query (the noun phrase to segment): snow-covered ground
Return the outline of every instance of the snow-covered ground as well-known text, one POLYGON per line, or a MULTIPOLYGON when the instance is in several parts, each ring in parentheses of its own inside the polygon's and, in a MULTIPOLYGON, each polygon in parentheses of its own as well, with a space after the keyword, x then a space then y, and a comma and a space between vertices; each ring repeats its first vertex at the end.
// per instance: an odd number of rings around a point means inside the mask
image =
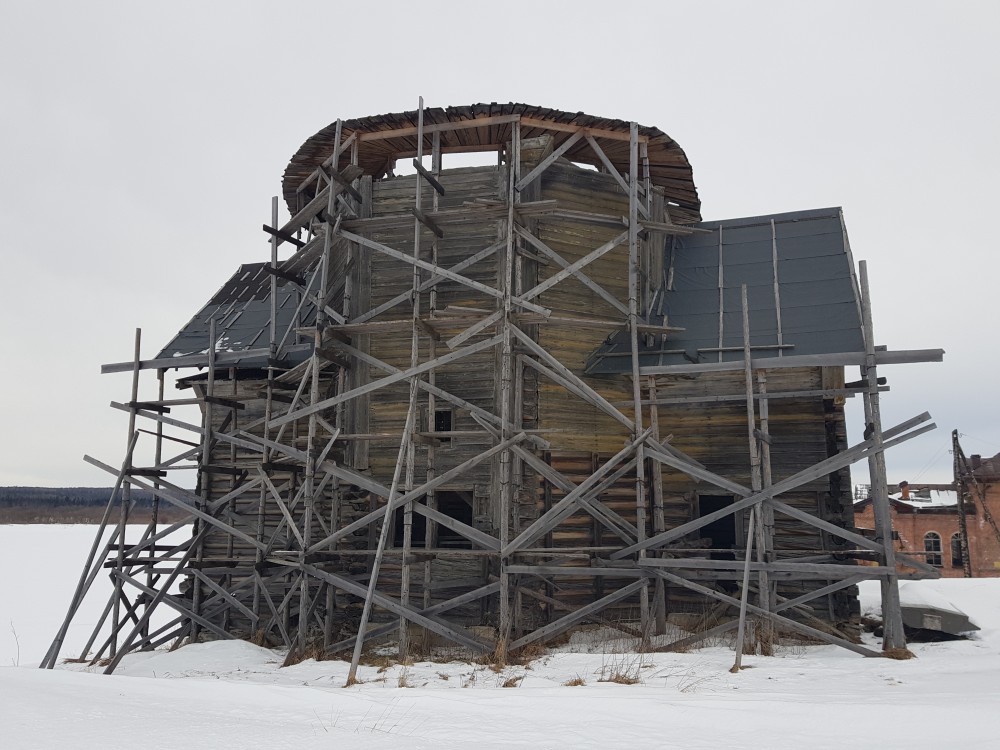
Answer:
MULTIPOLYGON (((39 527, 0 527, 0 599, 4 623, 13 618, 20 642, 20 667, 0 667, 0 748, 103 748, 123 742, 147 748, 490 748, 611 748, 633 746, 676 748, 936 748, 957 743, 966 748, 995 748, 1000 732, 1000 579, 908 583, 965 611, 982 630, 971 640, 911 645, 913 660, 867 659, 829 646, 787 646, 775 657, 744 657, 745 671, 731 675, 732 651, 720 645, 683 654, 632 654, 608 636, 562 648, 529 664, 495 672, 488 666, 459 662, 361 667, 359 685, 345 689, 346 663, 308 661, 281 669, 282 654, 237 641, 190 645, 172 653, 136 654, 126 658, 115 676, 106 677, 75 664, 47 672, 30 668, 44 653, 76 581, 64 572, 81 564, 93 532, 86 527, 45 528, 59 538, 58 553, 39 527), (44 564, 53 580, 22 581, 31 561, 65 556, 62 565, 44 564), (634 685, 601 681, 615 674, 638 678, 634 685), (42 591, 60 591, 58 606, 48 605, 42 591)), ((863 587, 863 608, 877 609, 877 585, 863 587)), ((12 663, 4 640, 3 664, 12 663)))

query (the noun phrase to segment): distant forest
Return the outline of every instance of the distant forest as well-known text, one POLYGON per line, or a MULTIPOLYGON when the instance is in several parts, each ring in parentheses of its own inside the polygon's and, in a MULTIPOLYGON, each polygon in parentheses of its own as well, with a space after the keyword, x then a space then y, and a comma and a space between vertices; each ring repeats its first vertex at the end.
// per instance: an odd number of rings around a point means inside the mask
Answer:
MULTIPOLYGON (((67 488, 27 487, 0 487, 0 523, 96 523, 100 521, 113 489, 112 487, 97 488, 89 487, 67 488)), ((134 503, 132 523, 146 523, 149 519, 154 496, 146 490, 133 489, 130 494, 134 503)), ((159 518, 167 523, 182 519, 184 513, 167 503, 160 503, 159 518)), ((111 517, 112 522, 118 521, 117 501, 111 517)))

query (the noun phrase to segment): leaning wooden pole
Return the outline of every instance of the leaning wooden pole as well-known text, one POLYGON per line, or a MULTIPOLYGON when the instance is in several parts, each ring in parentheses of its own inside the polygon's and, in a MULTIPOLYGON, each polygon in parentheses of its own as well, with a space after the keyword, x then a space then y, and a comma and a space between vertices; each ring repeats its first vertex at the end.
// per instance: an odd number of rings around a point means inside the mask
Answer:
MULTIPOLYGON (((761 465, 760 449, 762 433, 757 429, 754 396, 754 383, 751 350, 749 312, 747 285, 741 284, 741 295, 742 334, 748 439, 750 463, 751 487, 754 493, 760 492, 763 487, 761 465)), ((766 568, 762 566, 758 573, 758 588, 759 606, 767 612, 769 606, 769 597, 767 593, 770 589, 769 578, 766 568)), ((757 555, 763 556, 760 531, 761 524, 757 523, 757 555)), ((751 509, 751 527, 754 527, 753 518, 753 509, 751 509)), ((760 503, 754 507, 759 511, 763 508, 760 503)), ((747 593, 745 589, 742 594, 745 601, 747 593)), ((743 649, 742 639, 738 648, 743 649)))
MULTIPOLYGON (((129 406, 129 414, 128 437, 130 442, 135 429, 140 367, 141 329, 137 328, 135 332, 131 395, 129 406)), ((118 570, 122 570, 124 564, 125 534, 129 518, 129 508, 131 501, 131 484, 126 476, 122 490, 122 501, 120 505, 120 513, 118 537, 118 548, 116 564, 118 570)), ((120 603, 122 595, 122 582, 116 578, 114 584, 114 604, 112 614, 112 635, 110 650, 112 657, 116 656, 117 646, 117 633, 120 621, 120 603)))
MULTIPOLYGON (((400 603, 405 607, 409 605, 411 582, 411 566, 410 561, 412 545, 414 502, 410 501, 404 505, 403 520, 403 551, 401 564, 400 603)), ((419 361, 421 321, 420 286, 421 279, 419 266, 412 265, 411 344, 410 368, 416 367, 419 361)), ((422 214, 422 184, 425 179, 418 168, 414 189, 415 211, 413 225, 413 259, 419 259, 423 226, 418 217, 422 214)), ((405 469, 403 482, 404 492, 409 492, 413 489, 415 474, 415 446, 412 433, 406 443, 405 469)), ((418 110, 416 163, 422 166, 424 147, 424 106, 423 97, 418 98, 418 110)), ((399 621, 398 654, 400 660, 406 660, 409 650, 409 624, 402 615, 399 621)), ((411 382, 411 399, 416 399, 419 393, 415 382, 411 382)), ((434 413, 427 413, 428 429, 433 422, 434 413)))
POLYGON ((883 621, 883 650, 890 651, 906 648, 898 586, 898 575, 893 542, 891 512, 889 504, 883 442, 870 293, 866 261, 860 261, 859 268, 861 291, 862 315, 866 352, 866 364, 861 368, 868 385, 864 395, 866 430, 871 432, 873 449, 868 461, 874 516, 876 540, 882 547, 882 564, 891 570, 888 576, 880 578, 883 621))

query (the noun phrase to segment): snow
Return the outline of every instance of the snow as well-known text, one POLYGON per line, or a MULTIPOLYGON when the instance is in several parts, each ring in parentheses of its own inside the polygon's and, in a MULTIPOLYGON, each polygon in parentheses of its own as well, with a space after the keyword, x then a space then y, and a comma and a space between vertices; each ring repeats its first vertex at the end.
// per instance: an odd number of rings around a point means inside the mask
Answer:
MULTIPOLYGON (((952 579, 904 584, 909 597, 942 598, 968 614, 983 629, 971 640, 910 645, 917 658, 909 660, 867 659, 831 646, 783 646, 776 657, 744 656, 745 671, 732 675, 733 652, 720 642, 685 654, 634 654, 609 635, 595 631, 528 664, 495 671, 486 665, 463 662, 372 663, 360 667, 361 684, 345 689, 347 663, 309 661, 282 669, 284 654, 238 641, 189 645, 175 651, 129 655, 111 678, 74 663, 49 672, 30 668, 44 652, 63 612, 45 605, 40 593, 47 588, 73 589, 58 577, 19 587, 8 582, 11 569, 26 569, 29 556, 65 555, 65 566, 81 564, 94 532, 88 527, 0 527, 4 614, 23 624, 20 667, 0 667, 0 747, 12 750, 66 746, 88 750, 128 741, 146 748, 470 748, 611 748, 635 745, 675 748, 921 748, 961 742, 966 748, 994 748, 1000 726, 1000 579, 952 579), (37 552, 47 532, 59 538, 58 554, 37 552), (635 685, 600 681, 617 673, 639 679, 635 685), (580 678, 582 687, 563 684, 580 678)), ((862 585, 862 607, 871 614, 878 609, 878 582, 862 585)), ((11 663, 9 643, 3 642, 2 663, 11 663)))

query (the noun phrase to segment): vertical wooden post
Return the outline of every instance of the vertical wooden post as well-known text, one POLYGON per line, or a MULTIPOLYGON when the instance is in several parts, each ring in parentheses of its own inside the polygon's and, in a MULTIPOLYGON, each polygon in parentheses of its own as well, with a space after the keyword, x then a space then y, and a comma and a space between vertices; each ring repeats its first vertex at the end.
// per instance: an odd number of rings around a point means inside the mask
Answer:
MULTIPOLYGON (((500 376, 501 436, 505 441, 512 437, 512 397, 514 364, 511 328, 512 296, 514 273, 515 239, 514 220, 515 204, 520 201, 516 186, 520 169, 520 122, 514 122, 510 151, 508 155, 508 217, 503 229, 506 235, 506 247, 501 288, 503 292, 501 330, 502 335, 500 376)), ((513 493, 512 453, 509 448, 500 453, 499 465, 500 499, 498 513, 499 535, 501 550, 509 543, 513 493)), ((498 635, 495 658, 499 664, 506 663, 512 624, 509 575, 507 571, 508 561, 501 555, 499 562, 499 612, 498 635)))
MULTIPOLYGON (((135 428, 138 395, 138 389, 140 366, 141 329, 137 327, 134 338, 134 353, 128 427, 128 440, 130 444, 135 428)), ((118 545, 116 565, 116 570, 122 571, 124 567, 125 536, 129 517, 129 507, 131 503, 131 484, 126 476, 122 489, 118 535, 118 545)), ((114 589, 114 603, 112 615, 112 634, 110 646, 110 654, 113 659, 117 653, 117 634, 120 628, 120 607, 122 595, 122 580, 115 576, 114 589)))
MULTIPOLYGON (((216 360, 217 326, 214 316, 209 323, 208 366, 208 373, 205 393, 208 397, 205 402, 204 421, 205 428, 203 434, 202 449, 200 458, 199 477, 201 502, 198 510, 207 511, 211 496, 212 475, 210 466, 212 442, 214 433, 214 411, 212 399, 214 395, 216 360)), ((191 577, 192 593, 192 611, 196 616, 201 614, 202 583, 197 577, 191 577)), ((196 561, 199 565, 203 559, 204 535, 198 534, 204 525, 204 521, 196 520, 194 528, 197 550, 195 554, 196 561)), ((201 629, 197 622, 192 621, 189 642, 196 642, 201 629)))
POLYGON ((883 650, 905 649, 906 644, 902 621, 898 585, 898 577, 892 535, 891 511, 889 505, 883 442, 871 305, 866 262, 860 260, 859 271, 861 290, 862 316, 865 337, 866 365, 861 369, 868 385, 864 395, 865 413, 867 428, 872 434, 873 448, 868 460, 871 488, 876 541, 882 546, 882 564, 891 569, 890 575, 880 577, 884 634, 883 639, 883 650))
MULTIPOLYGON (((423 565, 422 597, 424 609, 430 607, 432 603, 433 560, 428 556, 423 565)), ((440 131, 434 131, 432 143, 432 173, 436 178, 440 177, 442 167, 441 136, 440 131)), ((437 443, 431 439, 426 448, 426 481, 432 481, 436 475, 437 443)), ((436 535, 436 524, 431 518, 425 518, 424 548, 429 551, 433 546, 436 535)), ((435 431, 436 397, 429 389, 426 404, 429 431, 435 431)), ((433 286, 429 292, 429 315, 434 316, 437 306, 437 287, 433 286)), ((432 263, 438 266, 439 258, 439 239, 435 236, 432 241, 431 251, 432 263)), ((432 510, 437 510, 436 490, 431 490, 425 497, 426 505, 432 510)), ((428 358, 433 361, 437 356, 435 337, 428 337, 428 358)), ((423 648, 425 652, 430 650, 432 633, 424 628, 424 639, 423 648)), ((436 212, 439 207, 439 194, 432 190, 432 210, 436 212)), ((432 386, 436 386, 436 372, 432 369, 428 374, 428 383, 432 386)))
MULTIPOLYGON (((638 319, 638 309, 640 289, 638 201, 638 170, 639 164, 638 145, 638 125, 633 121, 630 125, 629 201, 628 254, 628 278, 629 282, 628 318, 631 352, 631 366, 635 430, 633 436, 634 441, 643 431, 642 389, 639 368, 638 319)), ((636 449, 636 514, 637 542, 643 542, 646 537, 646 510, 645 465, 644 446, 640 443, 636 449)), ((645 648, 650 631, 649 624, 649 594, 648 581, 639 589, 641 629, 645 648)), ((640 560, 647 556, 644 549, 637 554, 640 560)))
MULTIPOLYGON (((666 530, 664 506, 662 469, 654 462, 652 467, 651 480, 653 495, 653 512, 652 519, 653 533, 658 534, 666 530)), ((655 635, 663 635, 666 631, 666 589, 664 579, 658 576, 654 584, 654 601, 655 635)), ((653 429, 652 436, 656 442, 660 442, 660 429, 657 399, 657 389, 655 376, 647 376, 647 385, 650 404, 650 425, 653 429)))
MULTIPOLYGON (((410 560, 412 544, 413 500, 405 503, 403 518, 403 550, 401 568, 400 601, 403 606, 408 606, 411 586, 411 569, 410 560)), ((416 367, 419 361, 420 341, 420 269, 415 264, 412 269, 411 357, 409 366, 416 367)), ((412 490, 414 485, 415 463, 415 444, 412 429, 405 444, 405 460, 404 493, 412 490)), ((416 161, 421 165, 424 151, 424 100, 421 96, 418 101, 418 116, 416 161)), ((405 661, 409 651, 409 625, 405 618, 399 617, 398 657, 405 661)), ((419 259, 421 245, 422 223, 415 217, 413 224, 413 258, 419 259)), ((415 176, 415 207, 418 216, 422 209, 422 190, 423 176, 418 172, 415 176)), ((417 378, 410 378, 410 393, 411 409, 415 409, 415 403, 418 396, 417 378)), ((428 414, 428 424, 433 424, 433 414, 428 414)))

